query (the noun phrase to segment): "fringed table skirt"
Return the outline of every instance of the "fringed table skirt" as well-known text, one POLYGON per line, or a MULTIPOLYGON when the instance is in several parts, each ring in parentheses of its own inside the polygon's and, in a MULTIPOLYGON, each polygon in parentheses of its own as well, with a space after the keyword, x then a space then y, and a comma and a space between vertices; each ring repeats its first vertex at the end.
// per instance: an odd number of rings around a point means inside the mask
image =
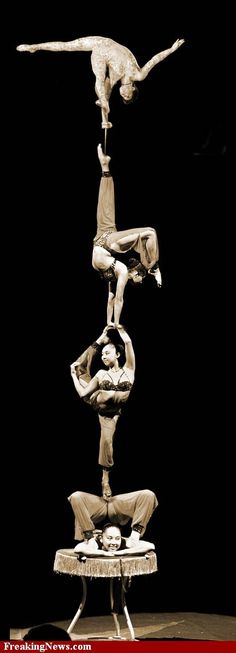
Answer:
MULTIPOLYGON (((115 625, 116 632, 116 636, 108 639, 122 639, 118 617, 119 611, 119 607, 122 607, 130 634, 130 639, 135 640, 135 636, 134 631, 127 607, 125 597, 126 592, 132 577, 135 576, 151 574, 157 571, 157 559, 156 554, 153 550, 145 554, 133 556, 126 555, 112 558, 98 557, 87 557, 82 561, 74 551, 73 549, 61 549, 56 552, 54 563, 54 571, 58 573, 81 577, 83 588, 83 596, 79 607, 68 628, 68 632, 71 633, 75 625, 81 614, 85 604, 87 595, 87 583, 86 578, 110 578, 110 596, 111 610, 115 625)), ((89 639, 96 639, 94 636, 89 639)))

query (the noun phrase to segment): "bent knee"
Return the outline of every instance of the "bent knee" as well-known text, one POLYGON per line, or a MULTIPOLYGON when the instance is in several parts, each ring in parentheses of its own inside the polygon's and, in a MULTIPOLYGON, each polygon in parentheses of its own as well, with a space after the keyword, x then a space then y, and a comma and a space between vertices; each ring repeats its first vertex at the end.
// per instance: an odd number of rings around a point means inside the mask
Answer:
POLYGON ((156 496, 154 492, 148 489, 146 489, 142 491, 143 496, 147 497, 153 500, 154 504, 157 505, 158 505, 158 501, 156 496))
POLYGON ((152 227, 147 227, 147 231, 151 234, 150 235, 155 237, 156 239, 157 235, 156 230, 152 227))
POLYGON ((79 491, 75 491, 77 492, 72 493, 68 498, 72 506, 78 503, 82 498, 83 493, 79 491))

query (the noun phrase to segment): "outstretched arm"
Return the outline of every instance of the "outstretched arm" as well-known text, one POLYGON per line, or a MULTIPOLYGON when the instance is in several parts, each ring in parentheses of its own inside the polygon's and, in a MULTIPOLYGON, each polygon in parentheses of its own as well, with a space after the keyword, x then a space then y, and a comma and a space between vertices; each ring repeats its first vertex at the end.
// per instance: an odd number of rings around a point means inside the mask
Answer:
POLYGON ((167 49, 153 56, 151 60, 147 62, 135 76, 133 81, 143 81, 147 76, 151 70, 155 66, 166 58, 181 46, 185 41, 184 39, 177 39, 170 48, 167 49))
POLYGON ((83 541, 77 545, 74 550, 75 553, 79 553, 84 554, 85 557, 111 557, 125 555, 131 556, 136 554, 143 555, 151 550, 155 550, 155 546, 153 543, 145 541, 141 541, 134 546, 130 548, 113 551, 109 551, 101 549, 97 548, 94 541, 93 547, 89 546, 86 542, 83 541))
POLYGON ((137 544, 129 548, 121 550, 114 552, 116 556, 119 555, 127 555, 131 556, 135 554, 139 554, 141 555, 146 553, 152 550, 155 550, 155 546, 153 543, 146 541, 140 540, 142 541, 137 542, 137 544))
POLYGON ((123 327, 119 327, 118 329, 120 337, 124 343, 125 347, 125 354, 126 360, 125 364, 127 368, 129 368, 133 371, 135 371, 135 355, 131 339, 126 331, 123 327))

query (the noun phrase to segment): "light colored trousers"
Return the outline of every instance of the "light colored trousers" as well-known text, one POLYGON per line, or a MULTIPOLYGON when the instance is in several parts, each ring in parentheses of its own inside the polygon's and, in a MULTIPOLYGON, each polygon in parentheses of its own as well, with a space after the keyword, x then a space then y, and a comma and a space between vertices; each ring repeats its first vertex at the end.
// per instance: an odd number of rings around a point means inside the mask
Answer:
POLYGON ((68 497, 75 516, 75 540, 84 540, 84 531, 93 530, 97 524, 104 520, 121 525, 126 525, 130 519, 132 527, 138 524, 142 526, 142 537, 153 512, 158 504, 156 496, 151 490, 146 489, 117 495, 107 501, 102 498, 89 493, 78 491, 74 492, 68 497))

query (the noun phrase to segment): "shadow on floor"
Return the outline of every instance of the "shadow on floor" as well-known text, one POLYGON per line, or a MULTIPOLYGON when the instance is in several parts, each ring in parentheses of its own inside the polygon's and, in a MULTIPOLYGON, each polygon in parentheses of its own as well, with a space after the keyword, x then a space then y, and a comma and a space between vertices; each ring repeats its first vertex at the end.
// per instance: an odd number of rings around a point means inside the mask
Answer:
MULTIPOLYGON (((189 613, 131 613, 130 615, 135 634, 135 638, 139 640, 177 640, 236 641, 236 618, 230 616, 211 614, 189 613)), ((113 638, 115 634, 112 616, 108 615, 109 616, 81 617, 74 627, 71 637, 74 640, 85 640, 95 638, 103 639, 113 638)), ((121 636, 125 639, 130 639, 130 634, 125 619, 124 615, 119 615, 119 619, 121 630, 121 636)), ((12 628, 10 632, 10 639, 21 639, 29 628, 25 628, 20 630, 12 628)), ((71 621, 65 621, 55 622, 55 625, 59 626, 67 630, 71 621)))

